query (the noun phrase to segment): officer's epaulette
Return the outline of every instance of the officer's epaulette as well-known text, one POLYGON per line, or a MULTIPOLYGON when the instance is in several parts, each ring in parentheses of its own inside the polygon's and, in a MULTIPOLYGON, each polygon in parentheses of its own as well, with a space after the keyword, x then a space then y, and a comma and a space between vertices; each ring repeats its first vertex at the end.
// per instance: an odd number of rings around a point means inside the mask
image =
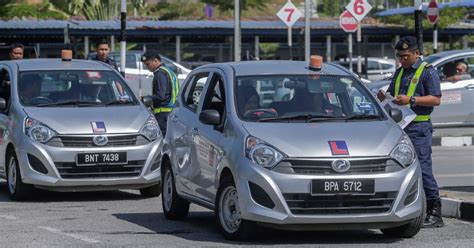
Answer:
POLYGON ((434 66, 432 64, 428 63, 425 65, 425 68, 431 68, 434 66))

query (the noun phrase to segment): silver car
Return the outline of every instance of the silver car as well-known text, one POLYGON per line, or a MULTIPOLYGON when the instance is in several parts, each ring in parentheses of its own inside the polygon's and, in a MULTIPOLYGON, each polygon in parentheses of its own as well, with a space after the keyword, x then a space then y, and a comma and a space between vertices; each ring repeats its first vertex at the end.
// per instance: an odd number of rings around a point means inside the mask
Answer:
POLYGON ((411 141, 394 120, 401 121, 401 112, 394 109, 387 111, 381 108, 375 99, 356 77, 341 66, 325 64, 320 68, 311 68, 304 62, 274 61, 247 62, 205 65, 192 71, 185 82, 169 119, 162 160, 162 200, 164 215, 169 219, 182 219, 188 214, 190 202, 215 210, 221 231, 228 239, 244 239, 254 233, 255 224, 276 228, 298 230, 380 228, 385 234, 398 237, 412 237, 419 231, 423 217, 424 196, 422 186, 420 167, 411 141), (260 81, 271 82, 275 88, 286 87, 292 92, 288 98, 261 103, 256 87, 260 81), (206 80, 203 93, 197 103, 192 97, 199 80, 206 80))
POLYGON ((57 191, 78 191, 124 189, 139 189, 144 196, 156 196, 161 193, 159 164, 163 142, 156 120, 152 114, 136 97, 120 75, 109 67, 99 62, 74 60, 65 62, 60 59, 34 59, 32 60, 0 61, 1 78, 0 107, 0 178, 7 178, 8 192, 12 199, 21 200, 30 197, 33 187, 57 191))

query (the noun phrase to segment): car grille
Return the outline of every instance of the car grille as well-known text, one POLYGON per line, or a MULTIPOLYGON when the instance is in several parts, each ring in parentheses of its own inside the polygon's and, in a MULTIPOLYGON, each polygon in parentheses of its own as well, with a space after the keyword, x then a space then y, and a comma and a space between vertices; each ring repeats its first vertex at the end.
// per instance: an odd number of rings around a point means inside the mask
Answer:
POLYGON ((323 175, 332 174, 372 174, 388 172, 387 168, 390 167, 391 172, 403 169, 396 161, 390 158, 365 158, 363 159, 347 159, 351 165, 350 170, 344 173, 336 172, 332 169, 332 163, 335 159, 286 159, 279 163, 274 169, 275 171, 290 174, 303 174, 316 175, 325 174, 323 175))
POLYGON ((77 166, 75 162, 55 163, 57 169, 60 175, 64 179, 82 179, 86 178, 91 179, 91 178, 96 179, 122 178, 129 177, 138 177, 140 174, 145 163, 145 160, 138 160, 134 161, 130 161, 124 165, 107 165, 81 166, 77 166))
POLYGON ((336 215, 355 214, 369 214, 384 213, 390 211, 392 205, 395 199, 397 192, 379 192, 373 195, 342 195, 320 196, 313 196, 309 193, 303 194, 284 194, 285 199, 291 212, 296 215, 317 215, 332 214, 336 215))
MULTIPOLYGON (((99 147, 94 144, 93 140, 94 136, 87 135, 89 136, 58 136, 50 140, 47 144, 52 146, 61 147, 99 147)), ((135 134, 130 135, 107 135, 108 143, 101 147, 118 147, 129 146, 142 145, 148 143, 148 142, 143 136, 135 134)))

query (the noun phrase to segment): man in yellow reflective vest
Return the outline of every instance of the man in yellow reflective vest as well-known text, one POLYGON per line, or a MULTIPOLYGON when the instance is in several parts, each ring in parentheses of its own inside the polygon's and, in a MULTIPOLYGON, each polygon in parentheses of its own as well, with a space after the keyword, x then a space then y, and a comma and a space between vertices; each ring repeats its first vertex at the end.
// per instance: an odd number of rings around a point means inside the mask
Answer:
MULTIPOLYGON (((441 227, 444 225, 441 214, 441 202, 437 182, 433 175, 431 153, 433 127, 429 117, 435 107, 440 104, 441 95, 440 82, 438 72, 432 66, 425 62, 420 57, 420 51, 415 37, 411 36, 407 36, 401 38, 395 47, 401 66, 395 73, 388 90, 391 95, 395 97, 393 102, 399 105, 408 105, 417 115, 414 121, 407 126, 404 130, 409 136, 412 142, 415 147, 422 171, 422 176, 427 205, 427 210, 426 217, 423 224, 424 228, 441 227)), ((378 94, 379 100, 385 100, 385 94, 381 90, 378 94)))
POLYGON ((163 137, 166 133, 168 114, 172 111, 178 92, 178 81, 175 74, 161 62, 161 56, 157 53, 151 52, 147 52, 141 56, 141 60, 151 72, 153 72, 154 77, 152 83, 152 95, 150 96, 153 100, 153 110, 161 130, 163 137))

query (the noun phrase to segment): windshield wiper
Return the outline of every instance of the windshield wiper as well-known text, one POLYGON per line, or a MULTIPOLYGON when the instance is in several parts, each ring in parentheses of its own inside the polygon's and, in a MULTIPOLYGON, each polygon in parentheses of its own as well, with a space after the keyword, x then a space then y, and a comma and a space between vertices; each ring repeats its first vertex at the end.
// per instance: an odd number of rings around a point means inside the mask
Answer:
POLYGON ((337 118, 337 117, 325 115, 317 115, 307 114, 304 114, 300 115, 295 115, 276 117, 259 119, 258 122, 281 121, 279 120, 307 120, 308 122, 333 119, 337 118))
POLYGON ((105 104, 106 106, 117 105, 127 105, 134 104, 134 102, 130 101, 122 101, 118 100, 114 100, 105 104))
POLYGON ((367 114, 353 114, 355 115, 348 116, 343 119, 348 120, 356 120, 373 119, 381 119, 383 118, 379 115, 367 114))
POLYGON ((73 105, 79 107, 90 106, 99 105, 103 105, 103 103, 99 102, 89 101, 71 100, 69 101, 63 101, 59 102, 49 103, 39 104, 35 106, 38 107, 43 107, 58 106, 62 106, 73 105))

